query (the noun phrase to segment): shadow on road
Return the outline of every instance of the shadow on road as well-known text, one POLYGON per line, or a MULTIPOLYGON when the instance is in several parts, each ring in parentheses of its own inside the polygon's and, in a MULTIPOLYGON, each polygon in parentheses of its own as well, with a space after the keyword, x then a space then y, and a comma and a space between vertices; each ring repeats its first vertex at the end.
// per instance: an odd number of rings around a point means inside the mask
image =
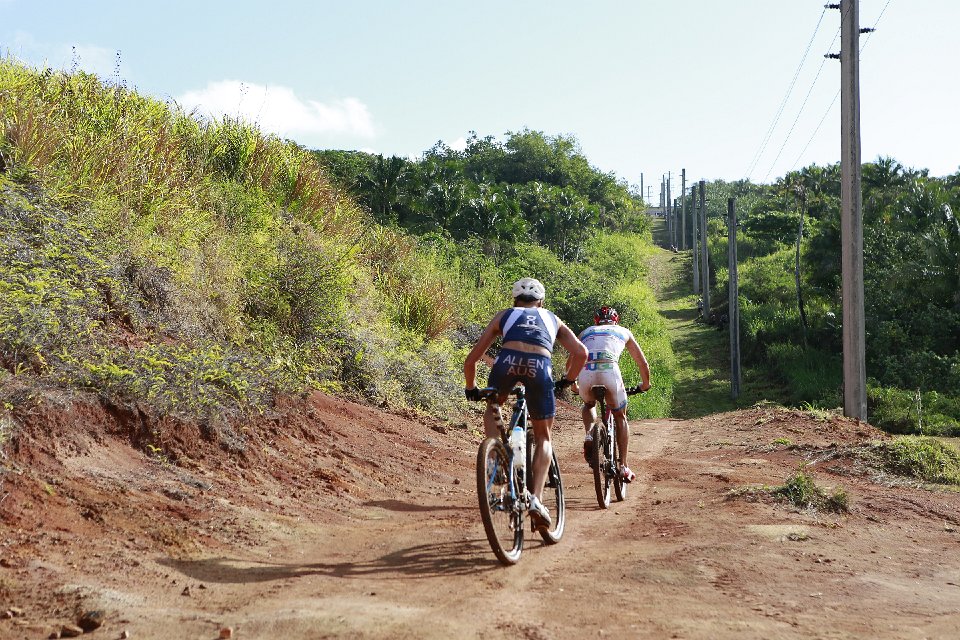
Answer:
POLYGON ((392 511, 403 512, 419 512, 448 510, 459 511, 463 509, 463 506, 458 504, 434 505, 427 505, 401 501, 392 499, 390 500, 370 501, 363 504, 367 507, 378 507, 392 511))
MULTIPOLYGON (((378 580, 421 578, 425 579, 455 575, 474 575, 479 571, 489 571, 500 567, 485 539, 419 545, 399 550, 368 561, 360 560, 340 562, 300 563, 283 563, 222 557, 197 560, 186 560, 164 557, 157 562, 200 582, 216 584, 241 584, 284 580, 312 576, 321 576, 343 578, 362 578, 375 575, 378 580)), ((528 537, 528 541, 537 544, 540 538, 528 537)))

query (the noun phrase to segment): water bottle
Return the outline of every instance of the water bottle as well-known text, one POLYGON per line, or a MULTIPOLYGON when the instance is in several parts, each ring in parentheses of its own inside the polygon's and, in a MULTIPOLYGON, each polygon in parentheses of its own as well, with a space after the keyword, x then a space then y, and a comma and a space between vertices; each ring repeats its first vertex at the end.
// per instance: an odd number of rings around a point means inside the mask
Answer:
POLYGON ((516 426, 512 430, 508 440, 513 456, 513 466, 516 468, 522 468, 525 463, 525 448, 526 440, 524 431, 520 426, 516 426))

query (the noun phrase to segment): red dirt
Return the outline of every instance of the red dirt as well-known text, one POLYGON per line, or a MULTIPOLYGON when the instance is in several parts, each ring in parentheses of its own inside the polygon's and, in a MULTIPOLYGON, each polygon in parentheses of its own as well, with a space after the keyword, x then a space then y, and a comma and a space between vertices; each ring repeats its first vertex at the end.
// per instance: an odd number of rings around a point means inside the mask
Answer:
POLYGON ((479 416, 457 424, 389 413, 320 394, 301 400, 286 399, 276 414, 207 427, 102 404, 90 398, 53 398, 15 412, 0 481, 0 613, 14 606, 24 613, 0 622, 0 638, 44 638, 86 610, 102 610, 105 622, 94 637, 117 638, 126 629, 132 638, 216 638, 222 627, 231 627, 235 638, 688 638, 960 638, 960 493, 907 486, 877 475, 830 450, 885 436, 864 423, 763 408, 686 421, 657 420, 633 422, 631 467, 639 474, 626 501, 598 510, 588 469, 580 457, 579 411, 563 404, 554 435, 567 493, 568 525, 562 542, 549 548, 531 535, 518 566, 500 567, 486 543, 476 506, 474 472, 479 416), (804 459, 819 485, 844 487, 850 498, 850 514, 803 511, 770 501, 730 496, 731 488, 781 484, 804 459), (785 437, 797 446, 773 445, 785 437))

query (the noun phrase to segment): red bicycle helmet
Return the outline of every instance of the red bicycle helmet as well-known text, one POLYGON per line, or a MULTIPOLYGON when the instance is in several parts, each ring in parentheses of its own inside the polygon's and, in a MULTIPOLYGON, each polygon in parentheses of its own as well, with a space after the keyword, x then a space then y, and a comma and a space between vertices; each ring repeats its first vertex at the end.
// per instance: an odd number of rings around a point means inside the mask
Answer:
POLYGON ((619 315, 616 309, 607 305, 604 305, 595 312, 594 316, 595 324, 599 324, 618 323, 619 319, 619 315))

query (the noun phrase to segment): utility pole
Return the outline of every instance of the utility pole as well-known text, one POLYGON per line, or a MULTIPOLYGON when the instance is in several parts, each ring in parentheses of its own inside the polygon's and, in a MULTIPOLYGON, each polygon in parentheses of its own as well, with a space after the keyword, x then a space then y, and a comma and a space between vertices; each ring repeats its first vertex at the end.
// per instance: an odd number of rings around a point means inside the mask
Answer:
POLYGON ((640 193, 644 206, 644 210, 648 206, 645 198, 644 183, 644 176, 642 172, 640 175, 640 193))
POLYGON ((680 216, 681 220, 681 249, 685 251, 686 247, 686 189, 685 168, 683 168, 681 175, 681 212, 680 216))
POLYGON ((727 209, 728 237, 728 272, 729 276, 728 285, 728 321, 730 340, 731 386, 731 398, 738 399, 742 378, 741 374, 738 287, 737 248, 736 237, 737 233, 736 198, 729 198, 727 209))
POLYGON ((709 258, 706 209, 705 202, 705 181, 701 180, 699 183, 699 203, 701 247, 701 274, 703 309, 704 317, 709 323, 711 306, 710 297, 709 258))
POLYGON ((671 222, 670 227, 670 241, 671 249, 676 246, 676 242, 675 238, 676 232, 676 222, 675 217, 673 214, 673 203, 671 197, 671 175, 668 171, 666 185, 666 202, 669 209, 671 222))
POLYGON ((841 64, 841 254, 842 276, 842 316, 844 415, 867 421, 865 354, 865 323, 863 269, 863 248, 859 85, 859 0, 842 0, 837 8, 841 10, 841 51, 839 56, 841 64))
POLYGON ((667 213, 665 197, 666 197, 666 183, 665 176, 662 174, 661 181, 660 206, 664 220, 666 232, 665 248, 669 249, 670 225, 670 221, 667 213))
POLYGON ((697 186, 695 182, 691 188, 692 231, 693 277, 693 293, 696 295, 700 293, 700 279, 699 256, 698 231, 698 210, 696 205, 697 199, 697 186))

